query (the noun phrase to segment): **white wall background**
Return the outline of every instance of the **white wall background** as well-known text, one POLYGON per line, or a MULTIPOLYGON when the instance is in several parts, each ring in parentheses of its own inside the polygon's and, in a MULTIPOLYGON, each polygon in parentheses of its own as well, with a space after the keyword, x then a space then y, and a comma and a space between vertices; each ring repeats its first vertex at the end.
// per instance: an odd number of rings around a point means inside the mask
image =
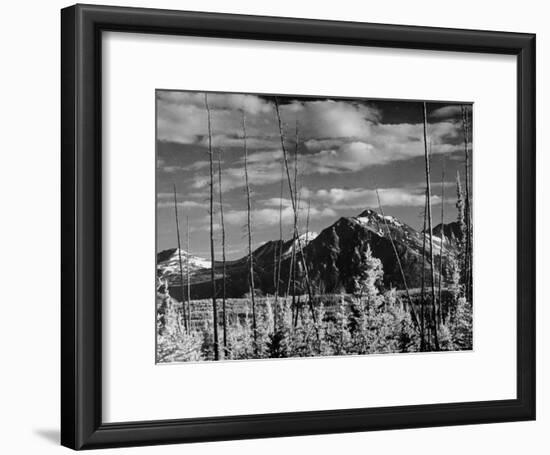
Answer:
MULTIPOLYGON (((59 453, 67 450, 59 446, 59 164, 59 9, 69 3, 57 1, 12 2, 2 5, 0 93, 0 193, 2 220, 0 224, 0 299, 2 306, 0 329, 0 360, 2 367, 0 378, 0 452, 5 453, 59 453)), ((117 449, 108 453, 179 453, 183 450, 190 454, 323 453, 453 454, 478 453, 483 450, 504 455, 517 453, 546 454, 550 447, 547 432, 550 428, 550 396, 548 389, 550 335, 544 331, 549 313, 544 304, 550 295, 544 280, 550 268, 542 259, 550 256, 550 243, 543 237, 550 224, 550 188, 542 174, 550 172, 550 161, 543 154, 550 136, 544 130, 550 105, 550 95, 544 84, 550 60, 549 12, 541 1, 488 1, 462 0, 458 2, 390 0, 371 3, 343 0, 337 2, 284 0, 263 3, 251 0, 220 0, 156 1, 134 0, 115 2, 120 5, 348 20, 358 21, 531 32, 537 33, 538 224, 538 421, 530 422, 288 438, 145 448, 117 449)))

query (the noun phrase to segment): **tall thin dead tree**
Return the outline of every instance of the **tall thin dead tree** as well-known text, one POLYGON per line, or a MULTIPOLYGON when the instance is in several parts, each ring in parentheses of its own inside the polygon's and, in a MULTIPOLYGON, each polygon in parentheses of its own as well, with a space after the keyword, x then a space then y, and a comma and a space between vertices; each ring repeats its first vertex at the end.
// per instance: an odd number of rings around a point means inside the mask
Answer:
POLYGON ((421 314, 420 321, 421 351, 426 351, 425 338, 425 288, 426 266, 425 268, 426 260, 426 243, 427 213, 427 194, 425 191, 425 201, 423 213, 423 227, 422 234, 423 238, 422 251, 422 264, 421 287, 421 314))
POLYGON ((296 251, 298 239, 298 211, 299 203, 297 199, 298 195, 297 185, 298 155, 298 145, 299 141, 298 132, 298 124, 296 121, 295 140, 294 167, 294 206, 298 208, 293 212, 293 235, 291 259, 287 284, 287 296, 290 291, 290 287, 292 286, 292 307, 296 308, 296 269, 296 251))
POLYGON ((283 253, 283 229, 282 214, 284 183, 284 164, 285 163, 281 162, 281 177, 280 190, 279 213, 279 247, 278 258, 277 255, 277 248, 274 253, 276 260, 276 272, 275 295, 275 309, 277 309, 279 295, 280 291, 281 271, 281 265, 283 253))
POLYGON ((387 222, 381 203, 377 187, 375 190, 377 197, 379 209, 383 219, 392 247, 400 272, 403 283, 406 293, 409 305, 411 315, 413 319, 414 324, 419 328, 419 323, 415 308, 409 290, 399 254, 395 245, 392 234, 387 222))
POLYGON ((310 236, 309 233, 309 226, 310 216, 311 202, 311 198, 308 198, 307 210, 306 219, 306 244, 309 243, 310 236))
POLYGON ((441 228, 440 233, 441 233, 440 237, 441 241, 440 251, 439 270, 438 285, 439 297, 438 295, 439 307, 438 306, 439 313, 438 318, 440 322, 442 319, 441 310, 442 312, 442 284, 443 270, 445 242, 444 221, 445 192, 445 159, 443 154, 442 156, 442 168, 441 187, 442 185, 441 194, 441 217, 440 226, 441 228))
POLYGON ((222 316, 223 338, 224 356, 227 356, 228 352, 227 347, 227 327, 226 304, 226 240, 224 220, 223 199, 222 176, 222 165, 221 156, 222 152, 220 148, 218 152, 218 188, 219 196, 220 216, 220 220, 222 240, 222 316))
POLYGON ((255 298, 254 275, 254 268, 252 244, 251 210, 251 201, 249 180, 248 171, 248 153, 247 144, 246 121, 246 114, 243 108, 242 113, 243 143, 244 147, 244 167, 247 202, 247 222, 249 269, 249 285, 252 307, 252 319, 253 327, 254 349, 257 353, 257 335, 256 312, 255 298))
MULTIPOLYGON (((305 236, 306 247, 309 243, 310 239, 309 227, 310 219, 311 201, 311 198, 308 198, 307 208, 306 215, 305 236)), ((304 251, 303 249, 302 254, 303 255, 305 260, 307 261, 307 256, 306 258, 305 249, 304 251)))
POLYGON ((190 278, 190 269, 189 265, 190 247, 190 236, 189 221, 189 217, 187 214, 186 218, 187 230, 187 246, 186 251, 187 249, 186 262, 186 269, 187 291, 187 312, 189 330, 191 327, 191 301, 190 278))
POLYGON ((213 314, 214 355, 214 360, 219 360, 218 322, 216 295, 215 268, 214 230, 213 212, 214 208, 214 161, 212 143, 211 112, 208 102, 208 94, 205 92, 205 103, 207 114, 208 136, 209 163, 210 179, 209 216, 210 214, 210 240, 211 262, 211 287, 213 314))
POLYGON ((184 323, 185 330, 188 331, 188 325, 185 305, 184 292, 183 267, 181 251, 181 246, 179 225, 177 203, 176 186, 174 183, 173 187, 174 195, 174 202, 175 216, 177 236, 177 241, 179 261, 179 269, 181 289, 182 311, 182 315, 184 323))
POLYGON ((277 274, 275 282, 275 304, 279 296, 279 288, 281 281, 281 263, 283 256, 283 200, 284 178, 284 164, 281 160, 281 190, 279 198, 279 253, 277 256, 277 249, 275 249, 275 256, 277 264, 277 274))
POLYGON ((469 300, 471 298, 472 256, 472 239, 471 216, 470 171, 470 162, 468 142, 469 140, 468 115, 466 106, 462 105, 462 118, 464 141, 464 149, 465 159, 464 163, 465 167, 465 212, 466 234, 465 244, 466 272, 465 274, 466 278, 465 288, 466 294, 469 300))
MULTIPOLYGON (((284 135, 278 100, 279 99, 275 98, 275 104, 278 123, 279 133, 282 150, 289 189, 293 212, 296 213, 297 209, 296 202, 288 162, 288 156, 284 139, 284 135)), ((302 250, 300 238, 297 234, 297 228, 294 233, 297 238, 297 244, 303 268, 304 268, 304 273, 310 309, 313 321, 316 323, 316 317, 313 305, 313 298, 311 286, 309 278, 307 265, 302 254, 302 250)))
POLYGON ((437 306, 435 294, 435 274, 433 244, 433 231, 431 205, 431 189, 430 166, 430 160, 428 151, 427 126, 427 111, 426 102, 423 102, 423 131, 425 155, 425 162, 427 197, 427 213, 429 234, 430 256, 431 280, 431 288, 433 327, 433 332, 435 349, 439 350, 437 310, 437 306))

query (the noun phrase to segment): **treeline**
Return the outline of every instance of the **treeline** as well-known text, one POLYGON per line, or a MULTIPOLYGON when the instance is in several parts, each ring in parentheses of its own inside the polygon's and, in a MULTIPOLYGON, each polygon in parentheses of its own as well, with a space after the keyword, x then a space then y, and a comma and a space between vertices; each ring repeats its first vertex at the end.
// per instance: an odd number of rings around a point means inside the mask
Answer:
MULTIPOLYGON (((253 325, 249 299, 230 299, 245 302, 243 312, 229 312, 227 346, 222 353, 223 358, 233 360, 246 359, 394 353, 421 351, 421 338, 404 299, 396 289, 380 291, 383 272, 382 264, 367 247, 362 254, 365 265, 364 271, 355 278, 354 293, 314 297, 315 320, 305 304, 305 296, 297 296, 300 303, 294 307, 291 296, 278 298, 275 306, 275 296, 261 298, 256 323, 256 337, 253 336, 253 325)), ((166 291, 158 296, 157 328, 158 332, 157 362, 215 360, 215 344, 211 319, 207 318, 194 320, 188 331, 184 326, 182 316, 182 304, 174 299, 166 291)), ((467 350, 472 348, 472 317, 471 306, 464 297, 455 298, 460 289, 452 287, 443 293, 442 321, 438 329, 440 350, 467 350)), ((412 297, 413 304, 418 307, 417 297, 412 297)))

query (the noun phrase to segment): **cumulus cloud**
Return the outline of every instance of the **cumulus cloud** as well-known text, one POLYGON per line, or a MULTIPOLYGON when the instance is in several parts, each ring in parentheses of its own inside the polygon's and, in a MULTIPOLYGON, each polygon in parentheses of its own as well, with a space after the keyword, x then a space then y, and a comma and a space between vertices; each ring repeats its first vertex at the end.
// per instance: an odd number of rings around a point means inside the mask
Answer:
MULTIPOLYGON (((291 224, 294 219, 294 212, 292 206, 291 201, 287 199, 283 199, 283 207, 281 211, 278 209, 279 200, 262 201, 272 205, 277 204, 277 207, 265 207, 252 210, 251 215, 253 222, 255 226, 278 226, 280 217, 284 224, 291 224)), ((231 210, 224 213, 224 217, 227 223, 232 225, 241 226, 246 223, 247 215, 247 210, 231 210)), ((337 216, 335 210, 329 207, 323 207, 309 206, 309 219, 333 218, 337 216)), ((307 214, 308 208, 306 204, 300 204, 299 211, 299 216, 302 220, 307 214)))
MULTIPOLYGON (((378 121, 381 115, 378 109, 361 103, 331 100, 295 101, 295 102, 280 105, 280 111, 285 135, 289 138, 294 136, 297 122, 301 140, 328 138, 360 138, 368 136, 370 125, 378 121)), ((242 136, 242 109, 247 115, 247 134, 250 139, 250 146, 255 147, 254 141, 264 141, 259 147, 275 147, 278 142, 278 125, 273 102, 254 95, 209 93, 208 98, 211 115, 214 146, 236 146, 242 136)), ((157 95, 157 111, 158 139, 187 144, 200 143, 204 145, 208 131, 204 93, 161 91, 157 95)))
MULTIPOLYGON (((434 110, 430 114, 430 118, 435 119, 462 119, 462 109, 463 105, 457 105, 449 105, 443 106, 434 110)), ((470 114, 471 112, 471 105, 465 107, 470 114)))
POLYGON ((287 120, 290 125, 294 124, 298 118, 300 137, 304 140, 330 138, 359 138, 368 136, 372 124, 380 119, 380 113, 378 109, 361 104, 331 100, 296 103, 286 108, 285 113, 288 113, 287 120))
MULTIPOLYGON (((209 107, 214 110, 243 110, 247 113, 252 114, 265 113, 273 110, 273 106, 263 99, 255 95, 232 93, 207 93, 209 107)), ((165 105, 188 106, 193 106, 201 108, 205 108, 205 92, 167 91, 159 91, 157 94, 157 100, 165 105)))
MULTIPOLYGON (((248 158, 248 177, 251 186, 260 185, 264 185, 276 182, 280 180, 282 175, 282 151, 264 151, 250 154, 248 158)), ((223 171, 223 179, 222 186, 225 191, 229 191, 236 188, 244 187, 245 183, 244 166, 244 157, 237 160, 232 167, 225 168, 223 171)), ((193 178, 192 187, 196 189, 206 188, 209 184, 209 175, 198 175, 193 178)))
MULTIPOLYGON (((341 188, 321 189, 315 191, 311 191, 306 188, 302 190, 303 196, 309 198, 317 203, 330 205, 335 209, 362 209, 378 206, 376 190, 360 188, 345 189, 341 188)), ((422 207, 425 203, 424 187, 416 187, 414 188, 384 188, 378 190, 380 198, 381 204, 388 207, 393 206, 418 206, 422 207)), ((432 194, 432 204, 440 203, 440 197, 432 194)))
POLYGON ((370 144, 362 142, 343 143, 338 149, 323 150, 315 154, 305 157, 305 168, 310 172, 317 172, 323 174, 334 173, 348 171, 357 171, 374 164, 382 164, 389 161, 390 157, 370 144))
MULTIPOLYGON (((423 124, 378 124, 370 126, 370 136, 361 141, 311 140, 305 143, 307 148, 317 152, 304 156, 305 166, 305 172, 310 173, 318 172, 322 174, 359 171, 370 166, 387 164, 396 161, 419 157, 424 155, 423 124)), ((454 145, 448 141, 455 142, 460 138, 459 126, 451 122, 439 122, 429 126, 429 142, 432 155, 454 152, 461 149, 463 145, 454 145)))
MULTIPOLYGON (((218 146, 233 146, 242 144, 242 110, 247 116, 247 131, 250 141, 257 140, 268 140, 270 135, 275 133, 275 128, 273 108, 270 103, 257 96, 251 95, 209 93, 208 102, 211 112, 211 121, 213 145, 218 146), (266 137, 266 125, 268 132, 266 137)), ((157 93, 157 131, 159 140, 187 144, 198 144, 206 145, 208 132, 207 115, 204 92, 166 92, 162 91, 157 93)))
POLYGON ((207 121, 202 109, 191 105, 168 105, 159 102, 157 106, 157 136, 159 140, 175 142, 185 144, 191 144, 196 142, 200 135, 207 134, 207 121))

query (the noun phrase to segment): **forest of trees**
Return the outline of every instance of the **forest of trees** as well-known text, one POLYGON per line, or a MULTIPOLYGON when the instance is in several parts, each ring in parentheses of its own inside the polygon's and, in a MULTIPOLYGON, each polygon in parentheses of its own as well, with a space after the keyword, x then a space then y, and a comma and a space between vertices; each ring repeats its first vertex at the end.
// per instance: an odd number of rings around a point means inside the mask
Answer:
MULTIPOLYGON (((327 294, 310 280, 299 221, 300 193, 298 162, 299 124, 294 125, 294 139, 287 139, 278 99, 273 101, 282 152, 281 171, 281 202, 284 186, 290 196, 293 213, 291 266, 286 277, 281 267, 283 230, 281 204, 279 221, 280 249, 273 254, 274 295, 259 295, 255 287, 256 272, 253 252, 254 224, 252 216, 253 192, 249 181, 246 112, 241 109, 244 184, 247 213, 246 227, 248 294, 240 299, 226 298, 226 240, 224 220, 223 177, 221 149, 216 157, 212 142, 212 122, 208 95, 204 93, 208 130, 210 258, 213 265, 216 260, 215 224, 220 226, 221 244, 221 267, 210 271, 211 299, 191 300, 189 267, 181 256, 181 240, 176 183, 174 181, 174 218, 176 226, 179 257, 179 276, 183 297, 181 302, 170 295, 170 282, 161 280, 157 290, 157 362, 296 357, 379 353, 465 350, 472 349, 472 224, 470 134, 467 106, 461 107, 464 142, 464 185, 458 172, 456 178, 456 201, 458 230, 451 243, 444 226, 445 164, 442 157, 441 194, 441 214, 435 214, 432 207, 433 190, 432 161, 426 103, 421 104, 425 174, 425 206, 423 212, 422 285, 420 290, 410 289, 402 266, 400 254, 387 224, 385 230, 400 270, 401 282, 391 287, 384 285, 382 262, 374 256, 368 243, 360 253, 362 266, 353 278, 353 293, 327 294), (437 261, 434 251, 434 219, 440 215, 440 250, 437 261), (294 154, 288 147, 289 142, 295 144, 294 154)), ((309 232, 309 208, 305 220, 305 232, 309 232)), ((377 191, 379 212, 386 219, 377 191)), ((187 219, 187 253, 189 253, 189 223, 187 219)))

